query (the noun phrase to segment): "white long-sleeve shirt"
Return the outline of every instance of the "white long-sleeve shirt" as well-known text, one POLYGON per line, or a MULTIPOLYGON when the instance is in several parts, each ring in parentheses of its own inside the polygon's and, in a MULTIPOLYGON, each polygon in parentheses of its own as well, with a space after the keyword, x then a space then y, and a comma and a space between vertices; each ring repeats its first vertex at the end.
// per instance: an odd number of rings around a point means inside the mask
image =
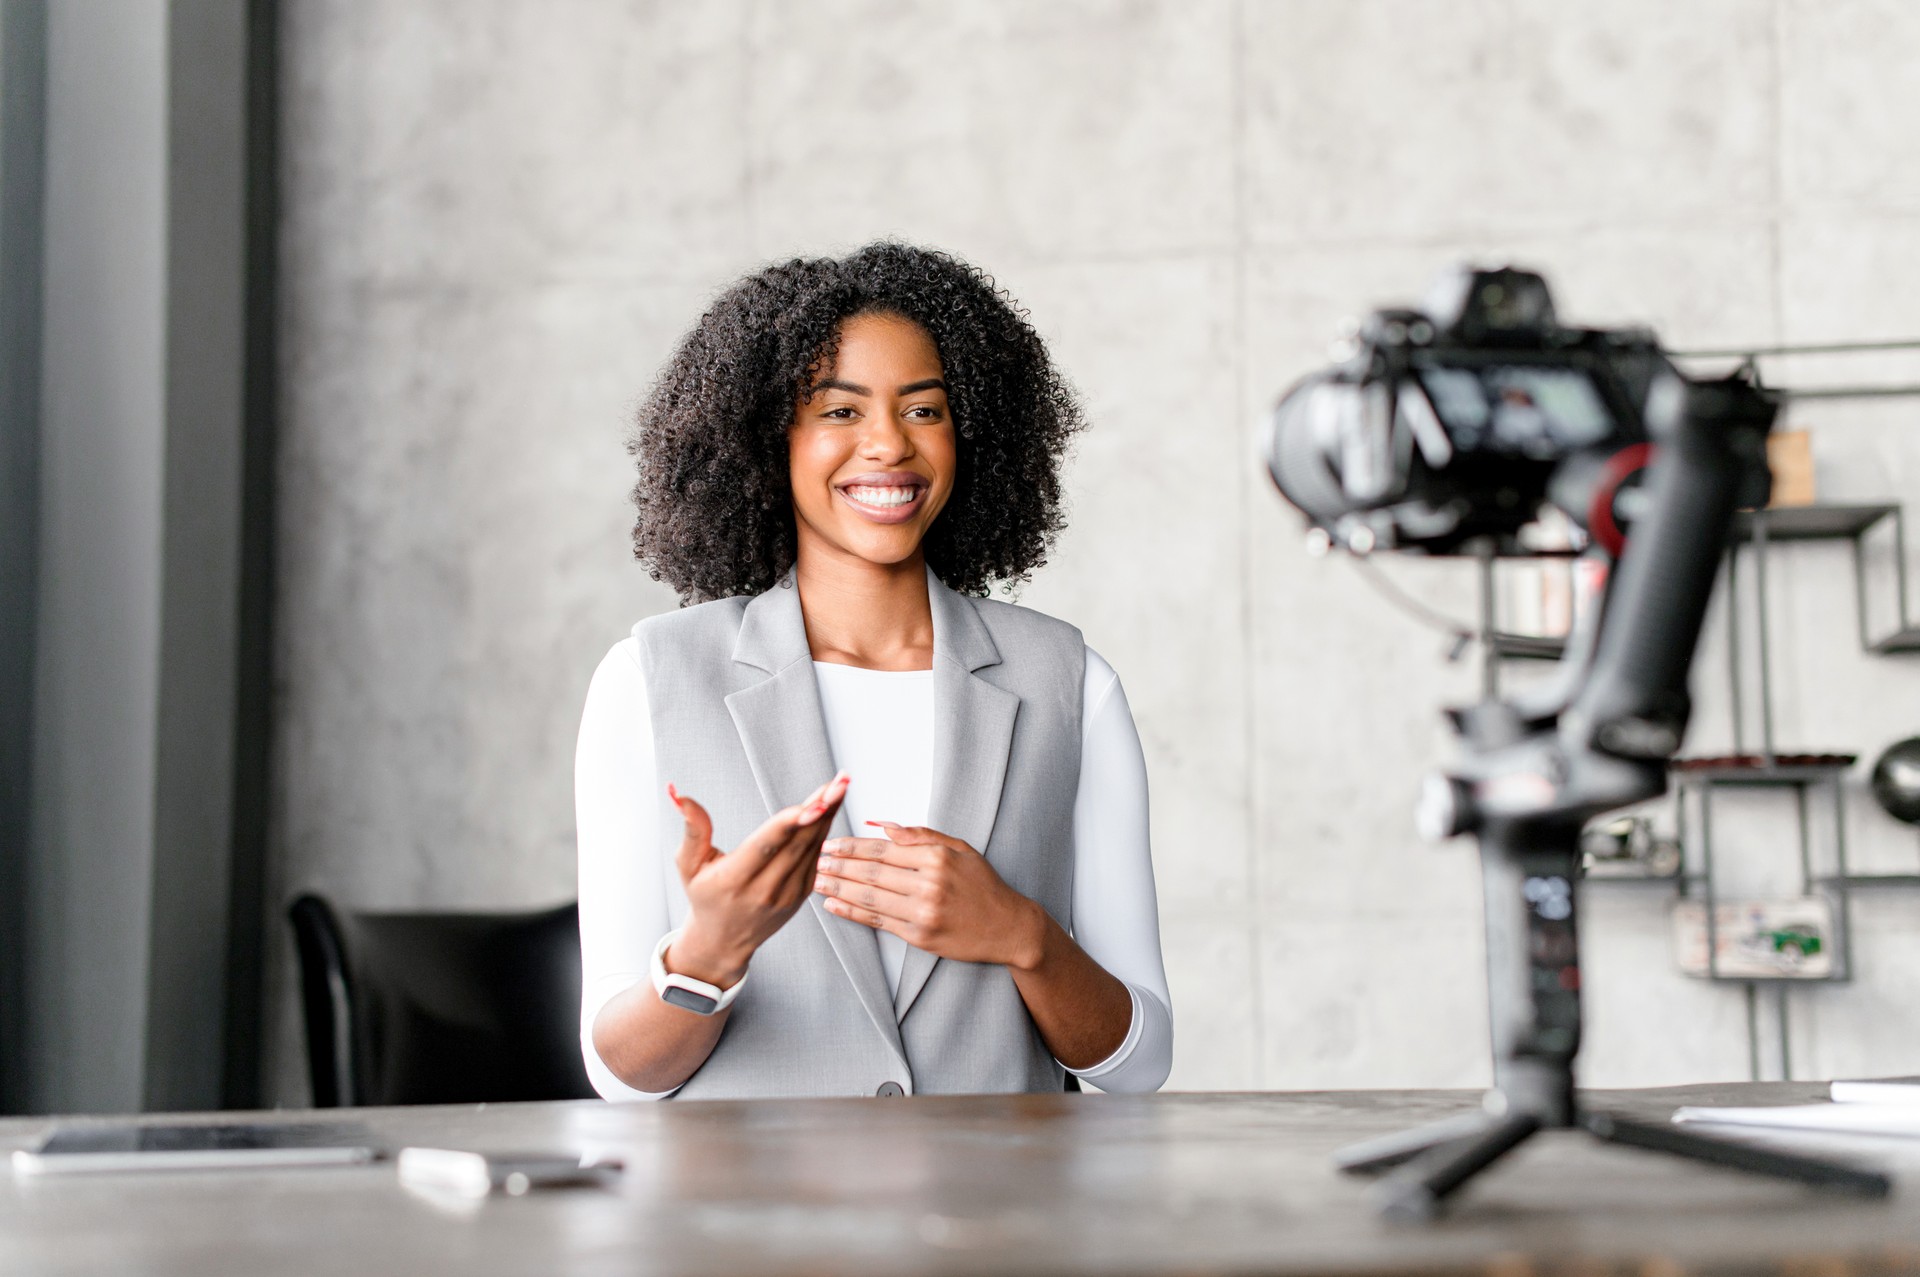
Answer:
MULTIPOLYGON (((586 1069, 597 1090, 610 1101, 663 1098, 625 1085, 601 1061, 591 1039, 593 1022, 608 1000, 648 979, 652 951, 672 926, 665 886, 675 848, 659 844, 665 781, 656 764, 645 679, 635 639, 615 645, 594 673, 583 714, 576 761, 576 803, 583 972, 581 1034, 586 1069)), ((1082 758, 1073 822, 1073 936, 1084 951, 1129 988, 1133 1011, 1125 1041, 1107 1060, 1073 1073, 1108 1092, 1151 1092, 1165 1081, 1172 1062, 1172 1016, 1160 947, 1151 862, 1145 760, 1118 675, 1090 648, 1085 661, 1082 758)), ((888 672, 815 662, 815 671, 834 764, 853 778, 844 805, 850 828, 864 836, 868 819, 926 825, 933 758, 933 672, 888 672)), ((879 932, 883 966, 896 990, 907 946, 899 937, 879 932)))

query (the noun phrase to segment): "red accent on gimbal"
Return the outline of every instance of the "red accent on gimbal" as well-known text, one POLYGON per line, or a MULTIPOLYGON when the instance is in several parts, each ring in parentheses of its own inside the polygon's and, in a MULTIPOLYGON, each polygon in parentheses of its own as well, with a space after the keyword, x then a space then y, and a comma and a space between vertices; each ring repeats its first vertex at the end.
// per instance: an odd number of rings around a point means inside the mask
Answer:
POLYGON ((1649 464, 1655 451, 1652 443, 1640 443, 1625 448, 1609 457, 1604 466, 1589 509, 1588 528, 1594 539, 1611 558, 1618 558, 1625 545, 1625 536, 1614 518, 1613 503, 1618 490, 1628 478, 1649 464))

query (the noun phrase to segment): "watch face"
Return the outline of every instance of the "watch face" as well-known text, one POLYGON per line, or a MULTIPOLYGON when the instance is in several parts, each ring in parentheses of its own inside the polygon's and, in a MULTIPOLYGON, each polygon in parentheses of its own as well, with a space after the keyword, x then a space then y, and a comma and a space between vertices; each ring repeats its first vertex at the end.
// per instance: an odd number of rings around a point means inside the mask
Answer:
POLYGON ((672 1005, 703 1015, 711 1014, 717 1005, 716 1000, 676 985, 670 985, 660 992, 662 1000, 672 1005))

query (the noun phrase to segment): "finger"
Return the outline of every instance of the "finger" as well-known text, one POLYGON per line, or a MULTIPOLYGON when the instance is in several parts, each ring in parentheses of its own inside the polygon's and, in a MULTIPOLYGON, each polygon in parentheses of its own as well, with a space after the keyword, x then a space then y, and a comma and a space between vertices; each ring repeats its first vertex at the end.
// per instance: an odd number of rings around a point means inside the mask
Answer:
POLYGON ((862 838, 832 838, 823 845, 823 855, 853 861, 872 861, 915 869, 928 867, 938 856, 937 847, 899 844, 884 839, 862 838))
POLYGON ((970 844, 934 829, 916 826, 907 826, 885 821, 869 821, 865 823, 885 830, 889 839, 902 845, 940 845, 956 850, 976 851, 970 844))
MULTIPOLYGON (((923 902, 919 897, 889 885, 855 880, 836 875, 820 873, 814 877, 813 889, 816 893, 902 919, 918 917, 923 902)), ((910 871, 898 871, 911 877, 910 871)), ((901 883, 903 887, 911 884, 901 883)))
POLYGON ((877 930, 884 930, 899 936, 911 943, 920 933, 917 925, 907 920, 867 906, 836 897, 828 897, 823 906, 831 913, 877 930))
POLYGON ((668 796, 682 815, 685 829, 682 843, 676 855, 676 865, 684 880, 689 878, 719 853, 711 845, 712 824, 711 817, 697 801, 680 795, 670 782, 667 787, 668 796))
MULTIPOLYGON (((802 900, 809 891, 820 848, 829 831, 829 820, 823 819, 810 824, 795 826, 762 845, 752 856, 743 857, 743 882, 750 880, 764 889, 772 881, 772 889, 780 899, 802 900)), ((837 801, 828 804, 827 812, 834 811, 837 801)))
POLYGON ((869 885, 903 895, 923 894, 930 878, 919 871, 872 860, 848 860, 823 854, 818 863, 818 877, 823 880, 830 879, 837 885, 869 885))
POLYGON ((764 875, 780 875, 779 891, 784 899, 789 895, 802 899, 809 893, 822 846, 827 839, 828 825, 824 820, 795 830, 786 844, 769 857, 762 869, 764 875))
POLYGON ((801 806, 799 823, 804 825, 818 822, 824 817, 831 823, 830 813, 838 807, 850 784, 850 777, 842 770, 812 795, 801 806))
POLYGON ((813 825, 820 824, 820 816, 836 810, 846 791, 845 774, 841 773, 815 790, 798 804, 778 809, 738 846, 737 852, 746 852, 756 871, 780 852, 804 844, 803 834, 810 832, 813 825))

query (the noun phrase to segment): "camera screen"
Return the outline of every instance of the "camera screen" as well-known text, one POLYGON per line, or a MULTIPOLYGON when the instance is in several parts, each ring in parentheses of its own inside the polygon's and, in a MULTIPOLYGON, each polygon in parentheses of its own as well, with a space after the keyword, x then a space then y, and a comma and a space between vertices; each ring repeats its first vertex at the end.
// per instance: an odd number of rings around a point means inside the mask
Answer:
POLYGON ((1420 380, 1454 444, 1463 452, 1483 450, 1548 460, 1603 440, 1613 431, 1613 420, 1592 380, 1584 370, 1534 365, 1490 365, 1476 369, 1432 368, 1419 371, 1420 380))

